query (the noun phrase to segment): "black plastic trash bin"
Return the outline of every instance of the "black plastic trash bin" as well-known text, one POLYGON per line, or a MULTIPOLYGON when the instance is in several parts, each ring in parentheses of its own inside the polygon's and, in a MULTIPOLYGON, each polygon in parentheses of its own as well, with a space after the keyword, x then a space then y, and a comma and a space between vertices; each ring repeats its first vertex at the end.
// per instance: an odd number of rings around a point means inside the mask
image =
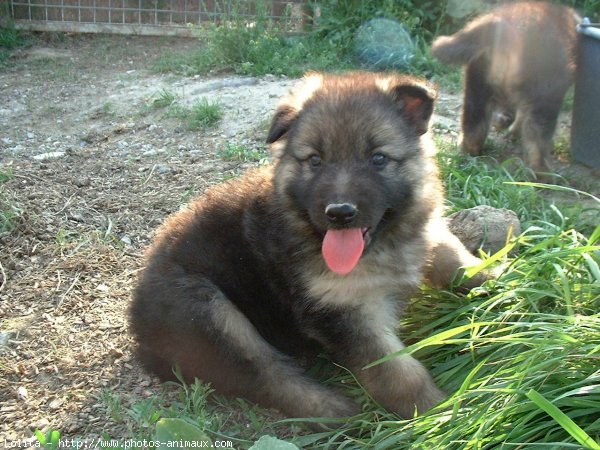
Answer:
POLYGON ((578 38, 576 62, 575 86, 572 121, 571 138, 571 145, 573 160, 595 168, 600 168, 600 25, 590 23, 588 19, 584 19, 578 27, 578 38))

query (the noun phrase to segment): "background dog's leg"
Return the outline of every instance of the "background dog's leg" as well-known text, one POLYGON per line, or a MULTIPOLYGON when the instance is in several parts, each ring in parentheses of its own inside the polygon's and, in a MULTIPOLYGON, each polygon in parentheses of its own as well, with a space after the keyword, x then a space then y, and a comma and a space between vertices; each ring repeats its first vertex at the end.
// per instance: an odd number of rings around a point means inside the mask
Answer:
MULTIPOLYGON (((168 379, 172 366, 178 364, 186 380, 197 377, 212 384, 218 392, 234 396, 242 396, 262 405, 278 409, 290 416, 301 417, 345 417, 358 412, 357 406, 344 396, 303 375, 302 370, 292 358, 279 352, 262 337, 243 313, 219 290, 204 280, 197 282, 186 279, 179 282, 177 307, 164 307, 158 312, 162 315, 147 335, 140 326, 136 326, 136 333, 141 336, 139 352, 140 359, 152 370, 168 379), (167 321, 169 326, 161 327, 167 321)), ((148 311, 139 311, 144 315, 148 311)))
POLYGON ((543 105, 535 105, 528 110, 523 120, 523 125, 521 128, 521 132, 524 150, 524 158, 529 166, 537 172, 541 172, 548 171, 547 159, 553 149, 553 137, 562 101, 562 99, 552 102, 545 98, 543 105))
POLYGON ((492 112, 492 107, 490 103, 492 100, 492 89, 488 84, 486 80, 487 65, 481 58, 467 65, 465 71, 465 87, 462 118, 462 135, 460 144, 463 150, 472 156, 477 156, 482 154, 484 143, 488 134, 492 112))
POLYGON ((510 139, 514 139, 518 138, 521 134, 521 130, 523 125, 523 112, 521 108, 518 108, 516 112, 515 117, 513 123, 509 126, 508 130, 508 134, 510 139))

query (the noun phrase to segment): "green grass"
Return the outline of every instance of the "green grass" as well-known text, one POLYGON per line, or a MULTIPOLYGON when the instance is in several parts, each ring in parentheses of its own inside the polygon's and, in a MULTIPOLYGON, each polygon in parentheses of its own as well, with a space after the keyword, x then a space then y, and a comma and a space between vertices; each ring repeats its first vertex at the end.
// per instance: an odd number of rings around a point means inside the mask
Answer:
POLYGON ((188 130, 195 130, 215 127, 219 122, 223 115, 223 109, 221 103, 214 101, 210 101, 203 97, 202 99, 197 101, 190 107, 177 104, 172 104, 168 109, 166 116, 176 118, 183 122, 188 130))
MULTIPOLYGON (((0 27, 0 68, 8 64, 10 56, 15 49, 29 46, 33 41, 32 37, 28 34, 15 29, 12 22, 8 21, 4 26, 0 27)), ((8 17, 8 5, 0 5, 0 16, 8 17)))
POLYGON ((163 89, 155 95, 150 104, 151 107, 157 109, 169 107, 174 104, 177 98, 175 94, 168 90, 163 89))
POLYGON ((268 27, 259 30, 248 28, 242 23, 234 23, 226 27, 207 26, 199 43, 198 48, 184 53, 164 53, 153 65, 154 70, 160 72, 172 72, 188 76, 198 74, 232 73, 254 76, 268 74, 294 76, 299 76, 308 70, 336 70, 354 67, 351 59, 348 54, 333 43, 319 40, 310 36, 285 37, 279 29, 268 27))
POLYGON ((231 161, 248 162, 252 161, 264 164, 268 162, 268 153, 263 149, 251 149, 241 145, 228 143, 224 148, 217 152, 217 156, 226 161, 231 161))
POLYGON ((429 53, 428 43, 442 24, 443 14, 436 14, 444 9, 443 5, 430 5, 420 8, 418 3, 410 0, 401 3, 378 0, 371 2, 357 1, 343 2, 327 1, 319 3, 322 13, 316 26, 311 26, 301 35, 290 36, 269 18, 263 2, 259 2, 259 8, 250 27, 245 15, 244 2, 233 2, 236 6, 229 20, 221 25, 207 25, 198 30, 199 41, 198 48, 184 53, 165 52, 154 64, 154 70, 161 72, 173 72, 186 75, 227 72, 249 75, 277 74, 298 77, 308 70, 331 71, 362 67, 355 55, 354 42, 357 28, 370 18, 389 17, 398 21, 408 28, 415 43, 415 54, 406 71, 426 76, 449 73, 451 81, 456 79, 455 68, 447 68, 434 60, 429 53))

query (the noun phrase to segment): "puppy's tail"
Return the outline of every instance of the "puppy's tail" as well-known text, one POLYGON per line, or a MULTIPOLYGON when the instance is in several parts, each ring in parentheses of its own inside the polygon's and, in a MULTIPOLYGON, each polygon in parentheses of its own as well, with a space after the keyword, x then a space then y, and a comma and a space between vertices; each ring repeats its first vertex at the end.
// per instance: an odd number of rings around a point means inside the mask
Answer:
POLYGON ((431 52, 433 56, 443 63, 448 64, 465 65, 483 53, 491 49, 494 44, 493 42, 499 23, 493 23, 497 20, 487 20, 483 22, 476 22, 469 25, 464 29, 451 36, 440 36, 432 43, 431 52))

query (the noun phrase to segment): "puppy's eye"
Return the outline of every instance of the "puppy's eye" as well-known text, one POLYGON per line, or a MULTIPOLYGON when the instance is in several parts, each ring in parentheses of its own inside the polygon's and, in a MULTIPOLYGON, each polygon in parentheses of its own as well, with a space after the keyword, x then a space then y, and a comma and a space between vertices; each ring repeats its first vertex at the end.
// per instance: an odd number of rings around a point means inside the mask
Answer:
POLYGON ((387 156, 381 153, 377 153, 373 154, 370 161, 373 166, 378 169, 381 169, 385 167, 389 160, 387 156))
POLYGON ((313 154, 308 158, 308 162, 309 164, 312 168, 316 168, 320 166, 322 161, 320 156, 317 154, 313 154))

